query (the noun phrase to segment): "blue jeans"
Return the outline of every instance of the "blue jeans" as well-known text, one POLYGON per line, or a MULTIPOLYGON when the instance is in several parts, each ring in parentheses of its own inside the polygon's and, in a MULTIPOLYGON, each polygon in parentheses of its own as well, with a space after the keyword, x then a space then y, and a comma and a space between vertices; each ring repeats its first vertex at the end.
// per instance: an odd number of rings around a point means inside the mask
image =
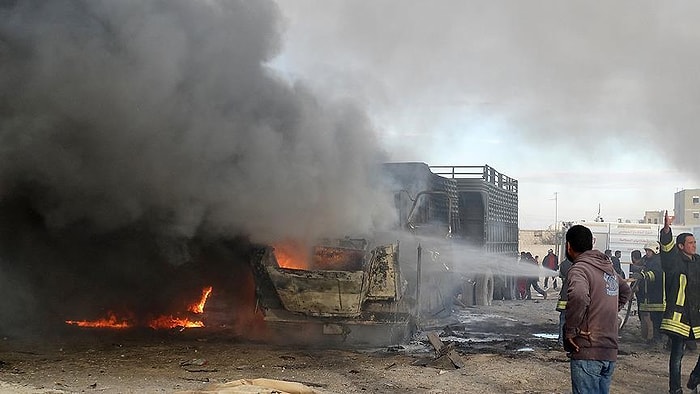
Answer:
POLYGON ((608 394, 615 366, 615 362, 611 361, 585 360, 576 360, 572 359, 570 362, 571 376, 573 394, 608 394))
POLYGON ((564 311, 560 311, 558 331, 558 343, 559 347, 563 347, 563 341, 564 335, 563 331, 566 317, 565 314, 565 309, 564 311))

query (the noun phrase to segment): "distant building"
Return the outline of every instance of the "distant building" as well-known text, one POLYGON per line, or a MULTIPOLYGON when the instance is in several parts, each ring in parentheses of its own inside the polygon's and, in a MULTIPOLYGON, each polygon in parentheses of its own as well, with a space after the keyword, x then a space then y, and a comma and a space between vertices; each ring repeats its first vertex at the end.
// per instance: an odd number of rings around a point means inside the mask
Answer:
POLYGON ((548 249, 552 249, 557 255, 560 251, 555 237, 555 233, 551 229, 541 230, 521 230, 519 232, 519 250, 522 251, 531 252, 533 256, 539 256, 541 260, 547 253, 548 249))
POLYGON ((643 222, 643 223, 650 224, 663 224, 664 213, 663 209, 658 211, 645 211, 643 222))
POLYGON ((700 189, 685 189, 675 193, 674 198, 674 207, 675 215, 674 224, 686 226, 700 225, 700 189))

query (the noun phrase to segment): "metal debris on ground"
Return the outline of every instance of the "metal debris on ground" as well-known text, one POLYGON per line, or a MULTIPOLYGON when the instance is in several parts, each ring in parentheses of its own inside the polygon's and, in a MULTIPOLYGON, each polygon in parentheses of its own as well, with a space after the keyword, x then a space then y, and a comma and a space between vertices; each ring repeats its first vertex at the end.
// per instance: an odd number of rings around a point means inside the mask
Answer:
POLYGON ((431 332, 426 335, 429 341, 436 351, 435 357, 436 361, 447 357, 456 368, 462 368, 465 366, 464 362, 461 357, 454 348, 454 344, 445 345, 439 337, 435 332, 431 332))

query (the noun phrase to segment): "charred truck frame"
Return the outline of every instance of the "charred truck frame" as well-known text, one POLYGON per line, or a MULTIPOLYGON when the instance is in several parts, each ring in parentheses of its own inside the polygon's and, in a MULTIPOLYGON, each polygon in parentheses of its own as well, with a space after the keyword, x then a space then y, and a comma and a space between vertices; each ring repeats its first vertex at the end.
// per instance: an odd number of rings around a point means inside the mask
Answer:
POLYGON ((295 343, 359 345, 385 345, 405 342, 415 330, 420 317, 432 317, 451 313, 455 289, 460 289, 465 304, 489 304, 493 298, 512 299, 515 293, 514 280, 495 273, 471 273, 452 269, 448 250, 453 245, 469 245, 483 255, 515 262, 518 254, 517 181, 498 172, 488 166, 429 166, 424 163, 384 163, 382 170, 388 181, 388 192, 393 193, 398 222, 395 229, 385 234, 374 234, 372 241, 348 238, 322 241, 312 249, 309 265, 302 268, 289 268, 281 265, 273 247, 260 247, 253 254, 251 261, 256 293, 256 310, 261 312, 272 337, 295 343), (403 251, 399 260, 399 243, 403 251))
POLYGON ((370 248, 367 240, 346 238, 325 241, 313 248, 310 266, 303 269, 282 267, 272 247, 261 248, 253 255, 252 264, 256 284, 257 308, 261 308, 272 341, 278 339, 286 343, 300 343, 323 346, 338 344, 357 346, 381 346, 404 342, 416 330, 410 299, 404 295, 407 284, 401 277, 397 243, 390 243, 370 248))
MULTIPOLYGON (((516 263, 518 254, 518 182, 487 165, 479 166, 430 166, 424 163, 415 162, 411 163, 386 163, 384 169, 394 181, 395 204, 401 221, 398 226, 425 236, 442 236, 446 239, 436 249, 448 249, 452 245, 467 245, 483 257, 492 258, 493 271, 476 274, 462 271, 454 284, 456 275, 447 275, 441 280, 438 275, 431 280, 443 283, 421 283, 435 291, 421 291, 420 303, 424 312, 435 313, 442 308, 449 308, 452 302, 452 294, 443 294, 447 289, 462 288, 463 302, 473 305, 490 304, 492 299, 513 299, 516 293, 515 278, 498 273, 495 265, 516 263)), ((447 271, 452 267, 448 257, 437 265, 447 271)), ((429 257, 434 261, 436 252, 430 251, 429 257)), ((429 243, 422 246, 431 247, 429 243)))

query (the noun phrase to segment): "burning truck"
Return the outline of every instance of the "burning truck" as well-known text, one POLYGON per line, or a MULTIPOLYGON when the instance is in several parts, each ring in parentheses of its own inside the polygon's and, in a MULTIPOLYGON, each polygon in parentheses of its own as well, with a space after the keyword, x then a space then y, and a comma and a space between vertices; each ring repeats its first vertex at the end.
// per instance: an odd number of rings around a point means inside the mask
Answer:
POLYGON ((147 318, 109 311, 103 318, 91 320, 68 319, 65 323, 72 326, 95 328, 118 328, 147 327, 153 329, 204 329, 210 332, 224 330, 234 335, 271 342, 300 343, 309 345, 380 346, 403 343, 428 319, 444 317, 451 313, 455 294, 461 292, 463 302, 474 305, 487 304, 494 298, 511 299, 515 290, 513 280, 494 269, 502 260, 514 263, 517 255, 517 182, 487 166, 471 167, 431 167, 423 163, 387 163, 383 167, 388 192, 393 194, 397 220, 392 230, 363 237, 319 240, 313 246, 291 240, 268 245, 231 240, 203 243, 192 241, 173 252, 168 260, 188 261, 174 270, 172 283, 183 283, 194 273, 201 276, 184 295, 179 307, 162 314, 148 313, 147 318), (474 272, 460 268, 456 256, 467 247, 479 254, 469 258, 486 260, 487 269, 474 272))
MULTIPOLYGON (((313 253, 315 266, 291 268, 280 262, 281 245, 257 247, 246 241, 271 242, 295 232, 297 224, 312 217, 305 231, 312 238, 320 234, 370 231, 376 218, 366 209, 362 218, 354 213, 374 204, 382 214, 391 210, 391 200, 372 181, 383 153, 375 143, 377 135, 366 112, 348 101, 318 98, 301 81, 290 83, 270 67, 282 45, 284 19, 273 2, 181 1, 135 2, 2 2, 0 17, 0 50, 4 99, 0 103, 3 138, 0 209, 0 311, 9 318, 0 323, 2 334, 53 331, 54 325, 68 331, 136 328, 209 330, 234 328, 242 334, 257 334, 265 324, 313 322, 320 332, 353 341, 364 326, 398 327, 388 340, 399 340, 422 311, 438 311, 450 304, 440 281, 420 280, 417 248, 393 235, 325 243, 313 253), (172 41, 173 26, 177 26, 178 40, 172 41), (337 259, 343 263, 325 265, 329 259, 337 259)), ((451 235, 480 238, 486 249, 500 248, 499 231, 510 231, 514 224, 498 218, 501 207, 511 208, 516 183, 484 166, 474 184, 485 189, 469 194, 454 188, 468 185, 433 172, 423 163, 395 163, 386 166, 400 219, 393 230, 410 228, 409 242, 431 225, 451 235), (415 206, 409 218, 406 204, 415 206)), ((445 262, 443 249, 429 247, 431 265, 445 262)))
POLYGON ((462 293, 464 302, 472 304, 489 304, 493 298, 512 299, 516 288, 513 279, 488 270, 477 275, 455 268, 448 252, 452 245, 470 245, 491 258, 515 262, 518 244, 517 209, 517 181, 498 172, 488 166, 430 167, 423 163, 386 163, 383 169, 389 180, 389 190, 393 193, 398 221, 394 232, 373 235, 372 242, 363 238, 349 238, 323 241, 309 249, 299 245, 260 246, 252 255, 251 263, 256 289, 256 310, 262 313, 268 329, 275 333, 271 338, 282 338, 286 341, 323 344, 380 345, 400 343, 409 338, 420 322, 421 317, 430 318, 451 313, 454 291, 462 293), (381 242, 392 237, 401 238, 392 242, 381 242))

